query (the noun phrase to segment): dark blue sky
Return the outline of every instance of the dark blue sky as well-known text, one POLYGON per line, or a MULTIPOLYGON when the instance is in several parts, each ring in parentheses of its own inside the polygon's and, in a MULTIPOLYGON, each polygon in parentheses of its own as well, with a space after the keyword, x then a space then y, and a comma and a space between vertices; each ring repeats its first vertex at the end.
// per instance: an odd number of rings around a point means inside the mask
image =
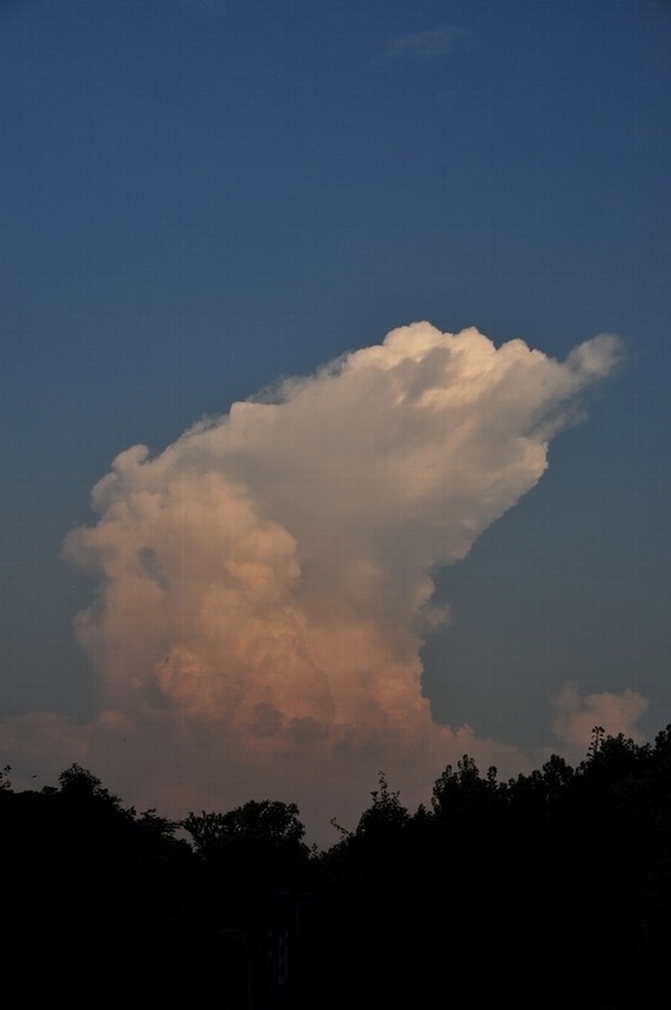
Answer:
POLYGON ((474 325, 498 344, 517 336, 554 357, 601 331, 623 338, 624 363, 588 402, 588 418, 552 443, 549 469, 540 484, 478 542, 465 562, 438 576, 439 596, 451 605, 452 624, 425 646, 425 686, 438 719, 470 725, 502 742, 533 746, 550 743, 551 697, 569 680, 583 693, 639 691, 651 701, 643 725, 650 733, 671 720, 669 594, 670 409, 668 383, 671 6, 662 0, 409 2, 249 0, 17 0, 0 4, 2 104, 2 353, 2 638, 2 715, 50 709, 85 718, 96 709, 97 677, 75 643, 70 622, 93 591, 58 558, 67 530, 91 520, 88 495, 118 452, 138 442, 158 451, 204 414, 219 414, 282 375, 303 374, 346 351, 380 342, 387 330, 424 318, 447 332, 474 325))

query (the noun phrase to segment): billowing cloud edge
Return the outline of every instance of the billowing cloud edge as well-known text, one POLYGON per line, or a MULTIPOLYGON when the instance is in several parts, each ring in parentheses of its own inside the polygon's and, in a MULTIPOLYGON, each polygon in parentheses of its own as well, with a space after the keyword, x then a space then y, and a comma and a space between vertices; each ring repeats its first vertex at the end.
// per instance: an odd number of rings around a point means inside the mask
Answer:
MULTIPOLYGON (((285 380, 273 395, 234 404, 227 415, 198 423, 154 458, 143 445, 122 452, 91 494, 98 523, 71 532, 64 548, 66 559, 97 582, 95 603, 77 617, 76 634, 103 678, 99 717, 85 727, 69 728, 56 716, 3 725, 4 740, 32 753, 58 750, 58 740, 107 764, 111 752, 141 795, 233 795, 258 783, 293 783, 316 804, 322 792, 355 795, 382 766, 412 786, 467 751, 484 764, 528 764, 518 750, 479 740, 470 728, 435 725, 421 687, 420 645, 442 616, 432 603, 434 571, 464 558, 479 535, 535 485, 546 469, 549 439, 574 420, 581 393, 611 373, 619 357, 617 338, 605 334, 581 344, 561 363, 515 339, 499 347, 473 328, 451 335, 423 322, 393 330, 381 344, 342 356, 310 377, 285 380)), ((565 696, 555 727, 565 740, 578 740, 581 709, 571 708, 565 696)))

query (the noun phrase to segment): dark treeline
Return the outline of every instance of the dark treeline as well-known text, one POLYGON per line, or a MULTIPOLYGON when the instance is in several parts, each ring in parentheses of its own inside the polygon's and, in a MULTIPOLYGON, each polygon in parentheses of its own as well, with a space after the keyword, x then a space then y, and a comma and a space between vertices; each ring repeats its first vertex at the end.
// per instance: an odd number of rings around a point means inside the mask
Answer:
POLYGON ((383 776, 356 828, 325 853, 308 848, 296 805, 255 800, 227 813, 191 814, 180 824, 126 807, 90 772, 76 765, 61 773, 58 787, 15 792, 7 768, 0 780, 0 838, 3 874, 2 952, 6 988, 11 980, 29 1002, 64 999, 69 1007, 122 1003, 126 1007, 168 1007, 201 1002, 230 1010, 356 1007, 418 1008, 453 1005, 578 1008, 667 1008, 670 998, 665 969, 671 947, 671 729, 665 729, 652 746, 596 731, 586 759, 575 770, 555 755, 538 771, 501 783, 492 768, 483 777, 467 755, 436 782, 430 808, 409 812, 383 776))

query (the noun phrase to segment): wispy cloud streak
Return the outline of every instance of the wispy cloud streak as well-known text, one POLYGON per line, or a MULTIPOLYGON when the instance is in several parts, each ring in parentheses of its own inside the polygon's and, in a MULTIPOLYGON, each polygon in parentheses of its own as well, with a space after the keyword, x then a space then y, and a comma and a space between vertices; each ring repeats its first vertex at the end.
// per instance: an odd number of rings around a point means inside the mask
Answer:
POLYGON ((401 36, 391 41, 387 48, 387 55, 391 57, 409 58, 423 60, 444 56, 453 52, 456 45, 459 41, 469 37, 470 32, 464 28, 453 26, 443 26, 401 36))

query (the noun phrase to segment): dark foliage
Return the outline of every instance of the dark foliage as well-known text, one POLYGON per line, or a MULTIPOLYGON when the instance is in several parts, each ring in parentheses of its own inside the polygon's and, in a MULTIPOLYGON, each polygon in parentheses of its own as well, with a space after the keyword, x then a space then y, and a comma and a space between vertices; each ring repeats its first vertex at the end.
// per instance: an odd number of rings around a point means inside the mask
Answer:
POLYGON ((176 1006, 202 1001, 234 1010, 295 1010, 349 1006, 408 1008, 454 1003, 604 1010, 667 1007, 665 964, 671 942, 671 726, 650 746, 596 730, 585 760, 575 769, 555 755, 539 770, 502 783, 493 768, 483 777, 470 756, 447 768, 435 784, 430 808, 409 812, 383 776, 357 826, 325 854, 308 849, 296 805, 255 800, 227 813, 190 814, 179 826, 150 811, 128 809, 90 772, 74 764, 60 775, 58 787, 15 793, 7 767, 0 775, 0 837, 4 874, 2 951, 5 966, 35 965, 35 972, 22 989, 38 1002, 63 999, 72 1007, 121 1002, 125 1007, 176 1006))

